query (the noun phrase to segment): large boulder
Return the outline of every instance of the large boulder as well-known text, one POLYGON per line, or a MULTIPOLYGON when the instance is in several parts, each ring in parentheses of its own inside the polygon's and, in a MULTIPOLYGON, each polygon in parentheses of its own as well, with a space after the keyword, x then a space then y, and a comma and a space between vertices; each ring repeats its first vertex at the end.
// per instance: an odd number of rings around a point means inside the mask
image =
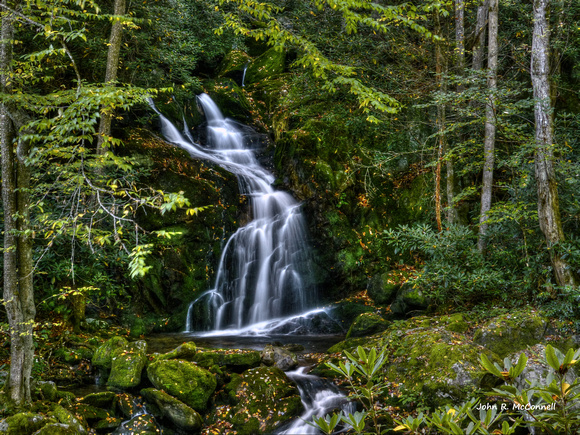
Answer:
POLYGON ((206 408, 208 400, 215 390, 217 385, 216 379, 212 373, 190 362, 182 360, 159 360, 150 364, 147 369, 147 374, 149 379, 156 389, 162 390, 175 397, 199 412, 203 412, 206 408))
POLYGON ((514 352, 519 351, 536 344, 544 337, 547 327, 547 323, 540 313, 534 310, 524 310, 514 311, 493 318, 477 330, 475 332, 473 340, 474 342, 483 346, 496 354, 502 358, 514 352))
POLYGON ((111 370, 113 355, 116 351, 124 349, 128 343, 125 338, 116 336, 108 340, 102 345, 95 350, 92 360, 92 365, 107 373, 111 370))
POLYGON ((77 433, 83 435, 88 433, 88 432, 85 426, 85 422, 82 421, 70 411, 59 405, 55 405, 52 410, 53 416, 61 423, 77 431, 77 433))
POLYGON ((249 350, 243 350, 239 349, 234 351, 230 349, 213 349, 209 350, 205 349, 197 352, 197 354, 191 359, 200 366, 205 368, 214 370, 217 367, 223 367, 230 371, 237 373, 259 366, 261 361, 259 351, 249 350))
POLYGON ((147 343, 142 340, 129 344, 124 348, 118 348, 114 350, 112 354, 111 369, 107 383, 108 386, 124 389, 136 387, 141 381, 141 375, 147 361, 147 343))
POLYGON ((167 420, 176 427, 188 433, 197 432, 200 430, 203 424, 203 418, 195 411, 184 403, 163 391, 152 388, 142 389, 141 393, 147 402, 154 405, 151 411, 156 417, 167 420))
POLYGON ((43 426, 41 429, 34 433, 34 435, 79 435, 87 432, 79 432, 78 428, 73 426, 61 423, 53 423, 43 426))
POLYGON ((367 295, 378 305, 387 305, 393 302, 401 285, 391 281, 389 273, 381 273, 383 274, 378 274, 369 279, 367 286, 367 295))
POLYGON ((234 374, 230 383, 226 385, 225 390, 234 404, 223 418, 230 422, 239 435, 263 433, 272 433, 277 428, 302 412, 303 408, 298 389, 282 370, 276 367, 260 367, 248 370, 240 375, 234 374))
POLYGON ((10 435, 30 435, 34 433, 44 426, 50 423, 54 423, 55 419, 48 419, 42 415, 29 412, 23 412, 8 417, 0 421, 0 433, 10 435))
POLYGON ((347 339, 351 337, 360 337, 372 335, 380 332, 386 329, 389 323, 379 315, 375 313, 361 313, 354 321, 348 331, 346 337, 347 339))
POLYGON ((410 283, 405 283, 400 288, 394 301, 391 305, 391 311, 393 315, 401 317, 414 315, 420 313, 428 308, 429 305, 429 301, 420 289, 415 287, 410 283))

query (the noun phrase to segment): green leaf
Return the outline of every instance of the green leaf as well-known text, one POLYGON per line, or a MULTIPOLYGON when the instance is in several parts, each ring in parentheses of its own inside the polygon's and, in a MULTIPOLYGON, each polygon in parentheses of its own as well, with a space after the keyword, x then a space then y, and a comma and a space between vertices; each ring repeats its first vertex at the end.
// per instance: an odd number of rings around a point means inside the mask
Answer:
POLYGON ((560 363, 556 355, 554 348, 549 344, 547 344, 545 351, 545 355, 546 361, 556 372, 560 369, 560 363))
POLYGON ((503 379, 503 377, 500 370, 491 362, 485 354, 480 355, 480 362, 484 369, 485 369, 492 374, 498 377, 503 379))

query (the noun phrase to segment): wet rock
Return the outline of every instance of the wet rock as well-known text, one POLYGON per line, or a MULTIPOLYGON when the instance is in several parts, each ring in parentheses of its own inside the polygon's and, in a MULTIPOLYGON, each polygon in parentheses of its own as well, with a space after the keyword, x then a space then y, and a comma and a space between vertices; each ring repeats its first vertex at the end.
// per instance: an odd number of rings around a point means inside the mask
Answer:
POLYGON ((234 405, 225 417, 240 435, 260 433, 271 433, 277 428, 302 412, 303 408, 299 393, 296 387, 283 371, 276 367, 261 367, 248 370, 240 375, 232 375, 232 381, 224 388, 234 405))
POLYGON ((136 416, 124 423, 113 432, 113 435, 133 435, 137 434, 142 435, 158 435, 162 433, 160 428, 157 424, 153 415, 149 414, 141 414, 136 416))
POLYGON ((382 331, 386 329, 389 323, 379 315, 374 313, 363 313, 356 318, 352 324, 346 336, 347 339, 353 337, 360 337, 372 335, 382 331))
POLYGON ((107 411, 104 409, 83 403, 75 403, 70 407, 70 411, 74 413, 74 415, 81 417, 81 419, 91 425, 97 421, 106 419, 112 417, 111 412, 107 411))
POLYGON ((217 383, 213 374, 206 370, 190 362, 179 360, 162 360, 151 363, 147 369, 147 374, 150 381, 156 388, 164 391, 182 401, 200 413, 206 409, 208 399, 216 389, 217 383))
POLYGON ((547 325, 546 320, 537 311, 531 310, 521 310, 498 316, 490 320, 482 327, 475 331, 473 341, 481 345, 495 353, 502 358, 516 351, 522 350, 530 346, 537 344, 543 337, 545 333, 547 325))
POLYGON ((127 418, 131 418, 136 415, 143 412, 143 405, 139 399, 132 395, 125 393, 117 395, 115 402, 116 408, 127 418))
POLYGON ((178 428, 189 433, 199 431, 203 424, 203 419, 196 411, 179 400, 162 391, 152 388, 140 390, 147 403, 153 403, 159 411, 159 415, 154 413, 157 417, 166 419, 178 428))
POLYGON ((110 374, 108 378, 107 385, 123 389, 135 387, 141 383, 141 374, 147 362, 147 343, 141 340, 130 344, 123 348, 117 348, 112 352, 111 369, 110 374))
POLYGON ((29 412, 25 412, 23 413, 19 413, 6 418, 0 421, 0 433, 10 435, 31 435, 49 423, 54 423, 55 419, 48 419, 42 415, 29 412))
POLYGON ((298 360, 296 355, 287 349, 269 344, 265 346, 265 347, 261 354, 261 359, 264 364, 268 366, 275 366, 284 371, 286 371, 296 367, 298 363, 298 360))
POLYGON ((113 431, 121 425, 124 419, 113 417, 106 418, 108 419, 101 420, 94 424, 93 428, 98 432, 102 432, 109 433, 113 431))

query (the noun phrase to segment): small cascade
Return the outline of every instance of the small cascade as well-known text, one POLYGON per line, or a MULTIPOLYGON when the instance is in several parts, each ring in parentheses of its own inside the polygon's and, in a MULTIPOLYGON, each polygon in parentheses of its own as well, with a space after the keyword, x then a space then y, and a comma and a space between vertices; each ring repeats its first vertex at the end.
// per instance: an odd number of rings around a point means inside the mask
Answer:
POLYGON ((248 62, 244 65, 242 79, 241 83, 241 87, 244 87, 245 85, 245 78, 246 74, 249 64, 249 62, 248 62))
POLYGON ((312 420, 312 416, 322 417, 335 411, 341 410, 347 413, 353 413, 355 410, 355 404, 348 401, 345 395, 341 393, 337 386, 326 380, 313 375, 305 374, 306 368, 301 367, 295 371, 285 373, 297 384, 305 411, 302 415, 288 426, 283 427, 277 434, 294 434, 299 435, 318 434, 322 433, 317 428, 309 424, 312 420))
POLYGON ((241 195, 247 196, 250 203, 252 219, 247 225, 238 229, 227 242, 221 256, 217 272, 215 286, 201 295, 189 308, 186 331, 191 332, 196 304, 203 304, 205 316, 211 317, 211 323, 204 329, 237 332, 250 326, 304 312, 315 303, 316 297, 309 267, 309 251, 304 220, 298 203, 287 193, 275 190, 272 186, 275 177, 258 163, 253 150, 246 146, 245 133, 236 122, 225 118, 208 95, 204 94, 197 97, 200 108, 207 120, 207 143, 202 146, 194 141, 186 126, 183 134, 159 112, 163 133, 167 141, 184 149, 194 158, 204 159, 217 164, 237 176, 241 195))

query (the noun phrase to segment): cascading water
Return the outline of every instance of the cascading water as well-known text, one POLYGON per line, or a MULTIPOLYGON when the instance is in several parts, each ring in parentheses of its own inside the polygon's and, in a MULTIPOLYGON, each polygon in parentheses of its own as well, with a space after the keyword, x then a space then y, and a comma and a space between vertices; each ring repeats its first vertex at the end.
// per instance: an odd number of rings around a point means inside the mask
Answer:
POLYGON ((295 371, 287 372, 288 377, 297 384, 305 411, 303 415, 289 425, 284 427, 276 433, 289 435, 293 434, 298 435, 321 434, 319 430, 310 424, 313 416, 322 417, 339 409, 348 414, 355 411, 355 404, 348 401, 347 397, 339 391, 335 385, 324 379, 311 375, 305 373, 306 368, 302 367, 295 371))
POLYGON ((303 312, 316 301, 315 288, 310 284, 309 255, 305 226, 299 204, 287 193, 272 188, 274 177, 258 163, 253 151, 245 146, 244 134, 234 121, 225 118, 208 95, 203 94, 198 97, 198 102, 207 120, 207 145, 203 146, 195 143, 186 126, 184 135, 169 121, 157 111, 161 119, 163 134, 168 141, 184 149, 194 157, 208 160, 217 164, 237 176, 241 194, 249 198, 253 220, 237 230, 227 242, 220 259, 214 288, 207 291, 190 306, 186 328, 190 332, 192 309, 195 303, 205 303, 212 319, 209 329, 237 332, 242 329, 251 330, 251 325, 263 324, 271 320, 303 312))

